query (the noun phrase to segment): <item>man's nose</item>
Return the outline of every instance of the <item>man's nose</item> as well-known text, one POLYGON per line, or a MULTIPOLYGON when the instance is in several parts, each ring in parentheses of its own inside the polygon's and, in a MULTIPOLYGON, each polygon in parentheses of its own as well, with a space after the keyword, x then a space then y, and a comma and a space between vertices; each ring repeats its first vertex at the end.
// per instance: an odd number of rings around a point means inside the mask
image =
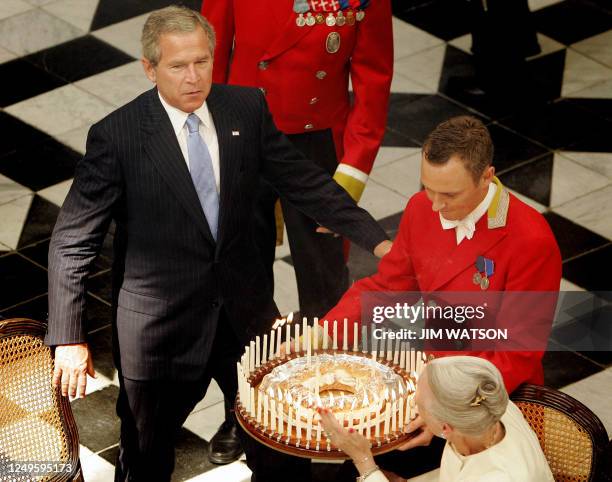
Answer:
POLYGON ((432 209, 435 213, 439 211, 445 207, 445 203, 441 200, 439 195, 433 195, 432 200, 432 209))
POLYGON ((196 82, 199 78, 199 74, 194 64, 190 64, 187 66, 186 75, 186 80, 190 82, 196 82))

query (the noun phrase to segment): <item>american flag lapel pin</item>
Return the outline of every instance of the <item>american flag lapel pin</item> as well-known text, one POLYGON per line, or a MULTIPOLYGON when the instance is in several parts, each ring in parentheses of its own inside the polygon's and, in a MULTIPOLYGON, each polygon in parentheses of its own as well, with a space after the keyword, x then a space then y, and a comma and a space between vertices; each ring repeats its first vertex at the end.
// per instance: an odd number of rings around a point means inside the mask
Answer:
POLYGON ((240 131, 236 130, 232 130, 232 136, 238 136, 240 135, 240 131))

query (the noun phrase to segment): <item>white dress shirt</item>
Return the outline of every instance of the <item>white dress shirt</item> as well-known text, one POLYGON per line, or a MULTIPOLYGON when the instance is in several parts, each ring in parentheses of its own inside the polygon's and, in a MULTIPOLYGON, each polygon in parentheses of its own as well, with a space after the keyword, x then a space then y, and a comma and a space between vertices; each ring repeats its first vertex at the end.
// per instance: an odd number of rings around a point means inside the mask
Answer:
POLYGON ((488 210, 495 195, 497 188, 496 183, 492 182, 489 185, 488 193, 483 200, 474 210, 461 220, 446 220, 441 213, 439 215, 442 226, 445 230, 454 228, 456 232, 456 240, 458 246, 464 238, 470 239, 472 238, 476 228, 476 224, 480 219, 488 210))
MULTIPOLYGON (((212 160, 212 165, 216 184, 217 192, 220 193, 220 169, 219 148, 217 135, 213 120, 205 101, 201 107, 194 111, 200 120, 199 132, 207 146, 212 160)), ((158 91, 159 98, 162 104, 169 117, 179 144, 183 156, 189 169, 189 160, 187 144, 187 139, 188 129, 186 123, 187 118, 189 114, 182 111, 168 104, 158 91)))

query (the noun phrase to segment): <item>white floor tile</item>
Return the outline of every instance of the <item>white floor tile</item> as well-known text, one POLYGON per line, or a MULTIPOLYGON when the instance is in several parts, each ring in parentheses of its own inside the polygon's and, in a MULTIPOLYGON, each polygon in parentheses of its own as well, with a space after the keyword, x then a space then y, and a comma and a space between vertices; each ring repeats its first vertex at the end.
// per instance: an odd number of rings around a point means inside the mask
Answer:
POLYGON ((379 184, 392 190, 399 194, 408 198, 410 197, 421 189, 420 178, 420 174, 421 156, 419 151, 411 155, 398 160, 383 166, 375 166, 371 174, 371 179, 379 184))
POLYGON ((125 21, 111 25, 102 29, 92 32, 93 35, 136 58, 142 58, 140 39, 143 27, 149 13, 135 17, 125 21))
POLYGON ((88 482, 107 482, 114 479, 114 466, 103 458, 93 453, 82 444, 80 447, 80 458, 83 474, 83 478, 88 482))
POLYGON ((152 88, 153 84, 147 79, 144 72, 140 61, 135 61, 84 79, 75 83, 75 85, 93 94, 116 107, 120 107, 133 99, 142 93, 152 88))
POLYGON ((571 48, 591 58, 609 66, 612 67, 612 48, 609 47, 612 45, 612 29, 600 34, 581 41, 571 45, 571 48))
POLYGON ((395 62, 395 71, 408 78, 428 88, 430 92, 434 93, 438 91, 439 82, 445 54, 447 47, 443 44, 403 58, 395 62))
POLYGON ((100 0, 54 0, 42 7, 44 10, 76 27, 85 32, 89 31, 93 18, 100 0))
POLYGON ((52 135, 58 135, 93 124, 114 110, 114 106, 72 85, 67 85, 54 90, 9 106, 5 110, 12 115, 37 128, 52 135))
POLYGON ((286 314, 292 311, 297 311, 299 308, 299 303, 295 273, 293 266, 281 260, 276 260, 273 265, 275 285, 274 290, 274 299, 281 314, 286 314))
POLYGON ((612 79, 606 81, 595 84, 584 89, 572 93, 569 97, 580 98, 608 99, 612 98, 612 79))
POLYGON ((570 282, 564 278, 562 278, 561 281, 560 287, 560 291, 585 291, 585 289, 575 284, 570 282))
POLYGON ((224 397, 222 392, 215 380, 213 379, 210 384, 206 394, 204 398, 196 405, 192 411, 192 413, 198 412, 204 409, 223 401, 224 397))
POLYGON ((562 151, 562 156, 566 157, 593 171, 597 172, 602 175, 612 180, 612 153, 562 151))
POLYGON ((0 45, 8 50, 20 55, 24 55, 50 47, 75 38, 84 34, 85 32, 54 16, 40 9, 32 9, 20 14, 9 17, 0 21, 0 45))
POLYGON ((584 167, 558 154, 555 153, 552 177, 550 207, 558 206, 610 184, 610 179, 602 176, 598 173, 584 167))
POLYGON ((394 54, 396 60, 423 50, 428 49, 434 46, 444 44, 444 41, 414 26, 396 18, 393 18, 394 54))
POLYGON ((0 174, 0 205, 7 203, 25 195, 30 194, 32 191, 28 188, 19 184, 12 180, 0 174))
POLYGON ((568 49, 566 53, 566 58, 561 95, 565 97, 571 96, 571 94, 582 90, 604 81, 612 79, 612 69, 583 55, 573 49, 568 49))
POLYGON ((33 197, 33 193, 19 197, 10 202, 0 205, 0 218, 2 221, 0 224, 0 242, 12 249, 16 249, 20 238, 24 223, 25 223, 33 197))
POLYGON ((378 152, 377 156, 374 163, 374 169, 379 168, 409 156, 411 156, 417 153, 420 155, 421 151, 421 147, 381 147, 378 152))
POLYGON ((399 212, 403 212, 408 200, 407 196, 400 195, 394 191, 379 184, 375 180, 370 180, 366 186, 364 193, 360 202, 360 206, 366 210, 376 219, 381 219, 399 212))
POLYGON ((0 20, 17 14, 22 13, 33 8, 32 5, 23 0, 3 0, 0 4, 0 20))
POLYGON ((42 190, 37 192, 38 195, 58 206, 61 207, 65 199, 72 184, 72 179, 70 179, 57 184, 46 188, 42 190))
POLYGON ((612 404, 610 404, 610 393, 612 393, 612 367, 562 388, 561 390, 580 401, 585 405, 599 417, 606 429, 609 437, 612 436, 612 404))
POLYGON ((547 7, 561 2, 563 0, 528 0, 528 4, 531 11, 539 10, 539 9, 547 7))
POLYGON ((391 93, 402 93, 425 94, 435 94, 437 91, 429 87, 420 84, 412 80, 397 72, 394 72, 391 88, 391 93))
POLYGON ((451 40, 447 43, 467 53, 471 53, 472 37, 470 33, 466 34, 451 40))
POLYGON ((251 479, 251 471, 244 462, 238 461, 219 467, 187 480, 186 482, 249 482, 251 479))
POLYGON ((225 419, 224 402, 220 402, 204 409, 189 415, 183 426, 203 439, 209 441, 217 431, 225 419))
POLYGON ((25 0, 29 3, 34 6, 42 6, 50 3, 54 1, 55 0, 25 0))
POLYGON ((16 58, 18 56, 17 55, 10 51, 1 47, 0 48, 0 64, 7 62, 16 58))
POLYGON ((554 211, 566 218, 594 232, 612 240, 612 223, 610 223, 610 212, 612 212, 612 185, 609 186, 555 208, 554 211))
POLYGON ((85 125, 83 126, 56 136, 55 136, 57 140, 70 147, 74 150, 84 155, 86 149, 86 145, 87 135, 91 125, 85 125))

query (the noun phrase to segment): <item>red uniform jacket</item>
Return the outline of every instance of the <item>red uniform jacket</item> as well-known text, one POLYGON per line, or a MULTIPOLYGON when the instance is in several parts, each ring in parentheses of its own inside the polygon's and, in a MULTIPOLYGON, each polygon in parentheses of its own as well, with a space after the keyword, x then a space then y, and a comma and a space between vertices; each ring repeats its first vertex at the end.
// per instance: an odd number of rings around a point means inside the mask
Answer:
MULTIPOLYGON (((475 271, 474 262, 479 255, 495 261, 495 272, 490 278, 490 291, 558 291, 561 278, 561 257, 557 243, 546 221, 540 214, 511 194, 495 179, 498 189, 487 215, 482 217, 476 224, 476 230, 472 239, 465 239, 457 246, 455 229, 442 230, 438 213, 434 211, 424 191, 418 193, 410 199, 403 215, 397 237, 390 252, 381 260, 377 273, 354 284, 345 294, 338 304, 325 317, 330 320, 347 318, 352 321, 361 321, 361 294, 368 291, 418 291, 425 293, 436 291, 458 291, 465 292, 481 290, 471 281, 475 271)), ((483 357, 493 362, 503 375, 507 390, 511 392, 523 382, 543 384, 542 352, 494 352, 464 353, 483 357)), ((531 308, 514 306, 512 312, 512 324, 518 319, 517 310, 531 308)), ((551 324, 555 306, 545 307, 550 317, 546 322, 551 324)), ((531 330, 526 325, 523 330, 531 330)))
MULTIPOLYGON (((289 134, 332 128, 340 164, 334 177, 356 201, 360 198, 384 134, 393 64, 393 44, 390 0, 371 0, 365 10, 364 20, 330 27, 325 23, 299 27, 296 23, 298 15, 294 10, 294 0, 203 0, 202 13, 214 26, 217 36, 214 64, 213 81, 257 87, 265 92, 275 123, 282 132, 289 134), (340 42, 336 53, 329 53, 327 46, 335 47, 327 38, 335 32, 340 42), (349 75, 351 80, 354 96, 352 102, 349 96, 349 75)), ((335 0, 310 0, 307 5, 325 9, 324 16, 338 14, 339 2, 335 0)), ((351 12, 355 15, 356 9, 344 9, 344 19, 351 12)), ((350 5, 360 5, 359 0, 351 0, 350 5)))

